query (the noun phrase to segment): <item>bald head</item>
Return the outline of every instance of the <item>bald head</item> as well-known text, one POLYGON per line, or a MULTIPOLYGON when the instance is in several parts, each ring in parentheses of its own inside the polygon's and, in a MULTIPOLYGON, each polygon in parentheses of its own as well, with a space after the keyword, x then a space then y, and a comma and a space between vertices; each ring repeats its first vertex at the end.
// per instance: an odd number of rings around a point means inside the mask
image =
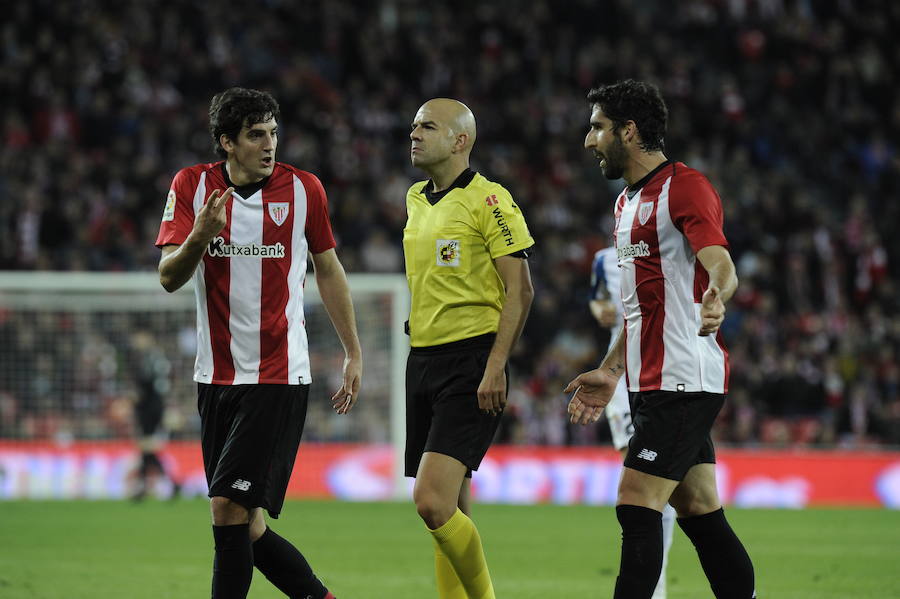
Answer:
POLYGON ((470 152, 476 138, 476 125, 475 118, 471 110, 464 104, 455 99, 443 98, 436 98, 428 101, 419 109, 418 115, 429 115, 430 119, 447 128, 453 136, 464 134, 468 137, 465 146, 466 152, 470 152))
POLYGON ((415 116, 410 134, 411 146, 411 160, 413 165, 431 175, 433 180, 442 180, 446 176, 451 181, 469 166, 469 157, 475 141, 476 131, 475 119, 470 109, 460 101, 444 98, 436 98, 428 101, 421 106, 415 116))

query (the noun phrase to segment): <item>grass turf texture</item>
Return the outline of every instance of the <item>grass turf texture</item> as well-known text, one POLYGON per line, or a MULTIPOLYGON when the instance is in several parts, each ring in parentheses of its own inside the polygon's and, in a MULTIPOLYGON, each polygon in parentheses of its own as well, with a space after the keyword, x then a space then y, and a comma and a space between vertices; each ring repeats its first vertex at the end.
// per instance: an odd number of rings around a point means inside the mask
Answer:
MULTIPOLYGON (((130 599, 208 597, 213 544, 204 500, 167 502, 0 502, 0 598, 83 599, 125 598, 130 599)), ((797 511, 728 509, 727 514, 755 560, 759 599, 855 599, 900 597, 896 565, 900 556, 900 512, 877 510, 809 510, 797 511)), ((297 544, 338 599, 422 599, 434 597, 431 543, 411 504, 373 503, 289 502, 273 529, 297 544)), ((502 599, 569 597, 580 599, 611 597, 618 565, 619 531, 612 508, 581 507, 477 505, 474 515, 483 539, 497 594, 502 599)), ((668 571, 670 599, 712 598, 691 545, 677 529, 668 571)), ((259 599, 283 596, 256 570, 249 598, 259 599)))

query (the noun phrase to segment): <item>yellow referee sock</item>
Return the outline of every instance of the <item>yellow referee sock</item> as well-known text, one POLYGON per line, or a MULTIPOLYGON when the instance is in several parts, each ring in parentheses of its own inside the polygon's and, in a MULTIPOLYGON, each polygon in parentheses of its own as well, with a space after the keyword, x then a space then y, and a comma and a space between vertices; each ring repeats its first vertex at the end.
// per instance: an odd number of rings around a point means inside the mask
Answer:
POLYGON ((436 540, 434 542, 435 564, 435 573, 439 599, 467 599, 468 597, 465 590, 448 557, 443 552, 436 540))
POLYGON ((458 507, 453 516, 442 526, 435 530, 429 530, 442 553, 447 557, 464 588, 469 599, 495 599, 492 583, 484 555, 480 537, 474 523, 458 507))

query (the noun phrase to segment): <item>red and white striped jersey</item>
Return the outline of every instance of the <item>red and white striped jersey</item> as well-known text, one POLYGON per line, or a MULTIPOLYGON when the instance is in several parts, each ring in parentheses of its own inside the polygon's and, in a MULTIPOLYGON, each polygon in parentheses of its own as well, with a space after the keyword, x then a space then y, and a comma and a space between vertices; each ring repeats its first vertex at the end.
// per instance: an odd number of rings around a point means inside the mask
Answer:
POLYGON ((728 355, 719 331, 716 336, 699 337, 701 298, 709 283, 709 275, 695 256, 698 251, 712 245, 729 246, 723 232, 723 214, 720 198, 705 176, 681 163, 666 162, 651 173, 631 189, 626 188, 617 199, 615 207, 616 226, 615 237, 618 263, 621 269, 621 290, 624 309, 626 344, 626 376, 629 390, 634 392, 660 390, 673 391, 727 393, 729 373, 728 355))
MULTIPOLYGON (((311 379, 303 300, 308 252, 321 253, 335 246, 328 215, 326 194, 319 180, 312 174, 277 162, 272 174, 261 188, 247 197, 241 197, 236 191, 226 204, 226 226, 212 241, 193 275, 197 310, 197 355, 194 378, 198 382, 226 385, 243 384, 309 384, 311 379)), ((197 213, 213 190, 227 188, 222 162, 192 166, 177 173, 170 189, 156 245, 182 244, 192 230, 197 213)))

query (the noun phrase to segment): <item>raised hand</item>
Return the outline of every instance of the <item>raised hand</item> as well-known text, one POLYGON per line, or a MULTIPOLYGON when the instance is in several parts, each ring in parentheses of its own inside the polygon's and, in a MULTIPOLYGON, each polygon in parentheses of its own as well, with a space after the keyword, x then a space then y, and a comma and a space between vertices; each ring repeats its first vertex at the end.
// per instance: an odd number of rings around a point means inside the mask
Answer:
POLYGON ((209 196, 204 204, 198 212, 195 220, 194 229, 199 236, 206 242, 211 241, 224 227, 227 221, 225 209, 226 202, 231 197, 234 190, 233 187, 228 187, 223 193, 218 189, 214 190, 209 196))
POLYGON ((701 324, 698 335, 703 336, 707 336, 716 333, 724 319, 725 312, 725 308, 720 296, 720 291, 718 287, 714 286, 710 286, 703 294, 700 312, 701 324))

